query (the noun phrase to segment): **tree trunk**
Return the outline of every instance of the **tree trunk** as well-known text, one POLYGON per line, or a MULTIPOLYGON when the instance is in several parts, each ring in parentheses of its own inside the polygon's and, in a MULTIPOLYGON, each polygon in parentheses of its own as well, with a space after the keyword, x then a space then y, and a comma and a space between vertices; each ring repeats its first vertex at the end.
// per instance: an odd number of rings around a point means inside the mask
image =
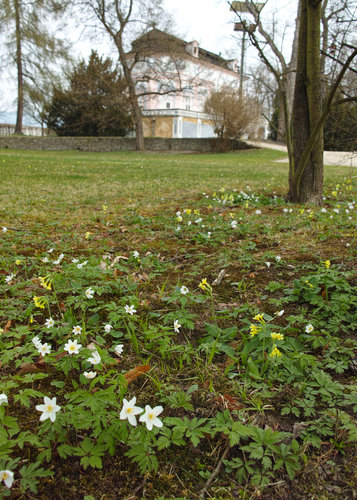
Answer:
POLYGON ((23 88, 23 79, 22 56, 22 43, 21 32, 20 11, 20 7, 19 0, 14 1, 15 12, 16 34, 16 58, 17 70, 18 86, 17 109, 17 117, 14 134, 22 134, 23 120, 23 109, 24 105, 23 88))
POLYGON ((291 56, 290 61, 288 67, 288 72, 286 78, 287 82, 286 89, 288 109, 289 113, 289 117, 291 117, 292 110, 293 104, 294 93, 296 74, 297 63, 298 49, 298 44, 300 25, 300 8, 301 0, 299 0, 299 6, 295 23, 295 29, 291 56))
POLYGON ((323 141, 322 128, 317 134, 313 146, 306 148, 311 134, 321 117, 322 112, 321 99, 320 70, 320 34, 321 0, 301 0, 298 58, 292 117, 293 138, 293 157, 290 164, 289 177, 289 198, 294 202, 319 204, 322 200, 323 174, 323 141))
POLYGON ((117 33, 119 34, 115 37, 115 43, 117 47, 119 53, 120 59, 123 69, 125 78, 128 86, 129 96, 129 100, 131 105, 135 127, 136 137, 136 150, 141 151, 145 151, 143 128, 143 124, 141 110, 138 102, 138 98, 136 94, 135 84, 127 59, 123 46, 121 37, 121 33, 117 33))

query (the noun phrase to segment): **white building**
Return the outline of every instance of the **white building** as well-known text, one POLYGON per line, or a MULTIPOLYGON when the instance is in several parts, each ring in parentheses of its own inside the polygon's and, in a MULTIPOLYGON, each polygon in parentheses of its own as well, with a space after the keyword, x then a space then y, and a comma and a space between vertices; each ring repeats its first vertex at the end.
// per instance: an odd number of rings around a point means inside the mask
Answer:
POLYGON ((154 29, 133 42, 132 51, 128 54, 135 63, 133 74, 136 81, 142 109, 145 137, 188 137, 195 138, 215 136, 213 128, 208 115, 204 113, 204 104, 211 92, 219 89, 223 86, 229 86, 238 89, 240 77, 238 70, 237 60, 227 60, 200 47, 197 41, 188 42, 156 29, 154 29))

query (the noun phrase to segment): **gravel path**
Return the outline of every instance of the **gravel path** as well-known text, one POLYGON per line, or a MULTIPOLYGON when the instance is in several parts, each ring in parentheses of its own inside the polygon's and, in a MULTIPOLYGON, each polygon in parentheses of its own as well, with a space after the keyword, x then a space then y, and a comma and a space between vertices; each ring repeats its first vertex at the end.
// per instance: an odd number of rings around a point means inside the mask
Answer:
MULTIPOLYGON (((357 152, 346 152, 328 151, 324 151, 324 165, 347 166, 357 167, 357 152)), ((286 146, 272 142, 246 141, 249 145, 255 146, 259 148, 263 148, 272 149, 284 152, 288 152, 286 146)), ((277 162, 288 163, 288 158, 282 158, 284 159, 277 160, 277 162)))

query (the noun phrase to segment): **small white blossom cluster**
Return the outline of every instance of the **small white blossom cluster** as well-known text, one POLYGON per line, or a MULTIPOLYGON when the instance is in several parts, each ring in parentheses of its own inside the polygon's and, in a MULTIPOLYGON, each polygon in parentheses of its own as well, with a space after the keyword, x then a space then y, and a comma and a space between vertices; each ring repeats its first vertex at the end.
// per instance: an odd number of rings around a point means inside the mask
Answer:
POLYGON ((133 426, 137 425, 136 415, 138 415, 144 412, 144 414, 140 416, 139 421, 145 423, 148 430, 151 431, 154 426, 159 428, 163 426, 162 421, 157 417, 163 412, 163 406, 157 406, 152 408, 148 405, 145 406, 145 412, 141 407, 135 406, 136 401, 136 397, 134 397, 128 402, 124 397, 123 402, 123 406, 120 413, 120 420, 126 420, 133 426))
POLYGON ((190 215, 195 216, 192 220, 188 219, 186 222, 187 226, 192 226, 193 223, 202 228, 206 228, 204 224, 202 224, 203 220, 203 218, 199 216, 200 214, 198 209, 193 210, 191 209, 185 209, 182 213, 180 210, 176 211, 176 220, 179 224, 177 226, 175 230, 177 232, 181 231, 182 227, 180 224, 185 222, 183 217, 189 217, 190 215))
POLYGON ((50 354, 51 350, 51 346, 47 343, 42 343, 37 335, 34 338, 33 336, 32 342, 35 347, 40 355, 44 357, 46 354, 50 354))

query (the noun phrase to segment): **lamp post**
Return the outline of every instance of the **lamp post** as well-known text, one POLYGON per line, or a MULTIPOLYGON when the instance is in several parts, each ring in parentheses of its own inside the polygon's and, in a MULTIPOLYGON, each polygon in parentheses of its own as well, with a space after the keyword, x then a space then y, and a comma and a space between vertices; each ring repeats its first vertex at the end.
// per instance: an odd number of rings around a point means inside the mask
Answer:
MULTIPOLYGON (((244 19, 240 22, 234 24, 234 31, 242 31, 241 59, 240 64, 240 85, 239 92, 241 97, 243 96, 244 76, 245 47, 246 37, 246 33, 253 33, 256 27, 256 24, 248 24, 244 19)), ((255 10, 259 13, 265 5, 264 3, 257 3, 238 1, 234 1, 229 5, 231 5, 230 10, 235 12, 246 13, 251 13, 255 10)))

